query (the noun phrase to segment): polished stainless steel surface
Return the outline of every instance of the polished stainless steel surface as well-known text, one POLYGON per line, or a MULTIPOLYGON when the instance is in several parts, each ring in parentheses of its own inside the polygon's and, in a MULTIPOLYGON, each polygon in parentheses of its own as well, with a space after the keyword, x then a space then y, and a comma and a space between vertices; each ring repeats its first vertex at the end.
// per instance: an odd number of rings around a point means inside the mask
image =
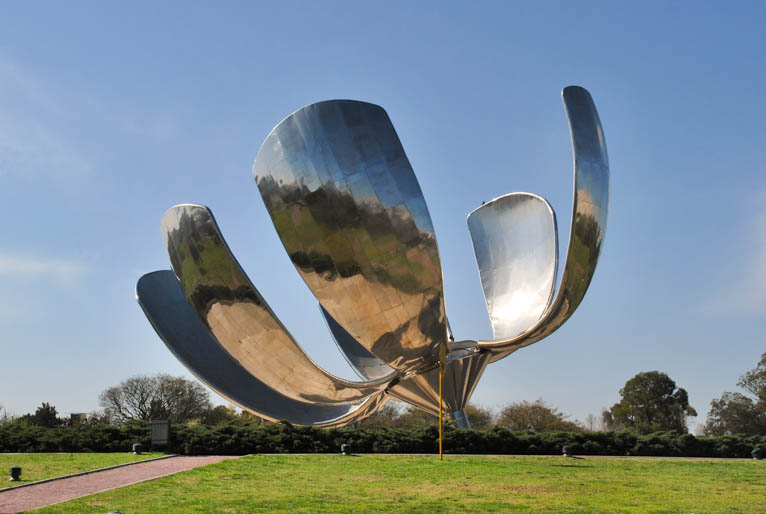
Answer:
POLYGON ((315 364, 294 340, 247 277, 230 251, 209 209, 201 205, 185 204, 172 207, 167 211, 162 220, 163 235, 173 269, 190 304, 221 346, 249 372, 267 385, 286 396, 297 400, 321 403, 353 403, 385 388, 389 380, 352 382, 331 375, 315 364))
POLYGON ((324 318, 336 344, 344 357, 355 372, 364 380, 375 380, 387 378, 391 380, 400 374, 370 353, 349 334, 338 322, 334 320, 324 308, 320 306, 320 310, 324 318))
POLYGON ((518 336, 490 341, 479 341, 479 348, 493 353, 493 362, 520 348, 538 341, 554 332, 572 315, 581 302, 594 274, 604 237, 607 220, 609 197, 609 164, 604 136, 598 114, 590 94, 582 87, 570 86, 563 90, 562 95, 569 122, 574 156, 574 193, 572 222, 567 256, 559 291, 555 299, 538 323, 518 336))
POLYGON ((328 405, 310 402, 300 402, 276 392, 251 374, 214 339, 190 305, 174 274, 170 271, 157 271, 142 276, 137 283, 136 296, 147 317, 160 337, 175 356, 199 379, 228 400, 267 419, 274 421, 286 420, 292 423, 325 426, 342 425, 371 414, 385 402, 385 393, 376 393, 357 405, 328 405))
POLYGON ((468 223, 487 306, 495 339, 505 339, 517 336, 532 327, 549 307, 554 292, 558 256, 556 223, 554 212, 549 203, 541 197, 528 193, 511 193, 488 202, 469 214, 468 223))
POLYGON ((174 354, 203 381, 240 406, 268 419, 323 426, 343 425, 375 412, 391 397, 438 415, 439 406, 439 348, 445 369, 443 381, 444 410, 462 427, 469 426, 463 411, 487 365, 541 339, 560 327, 580 304, 592 278, 602 246, 608 210, 609 169, 606 148, 598 115, 588 92, 574 85, 562 91, 574 148, 574 201, 569 247, 558 293, 553 300, 558 260, 556 217, 547 200, 529 193, 510 193, 481 206, 469 215, 468 222, 494 336, 493 341, 454 341, 445 313, 440 259, 433 227, 421 190, 386 111, 372 104, 343 100, 322 102, 299 109, 275 127, 259 151, 252 171, 270 216, 292 262, 318 301, 338 348, 363 381, 357 383, 336 377, 319 368, 302 350, 246 276, 229 249, 209 209, 198 205, 179 205, 167 211, 162 225, 173 271, 151 273, 138 280, 137 297, 152 325, 174 354))
POLYGON ((435 361, 437 347, 446 337, 441 266, 433 227, 421 190, 391 122, 382 107, 362 102, 337 100, 312 104, 293 113, 275 127, 264 142, 255 161, 253 173, 269 214, 291 260, 324 309, 368 351, 396 370, 409 372, 435 361))
MULTIPOLYGON (((448 361, 443 382, 443 390, 444 410, 449 414, 463 409, 468 402, 491 357, 489 353, 477 353, 465 358, 448 361)), ((407 375, 391 386, 388 391, 393 397, 411 404, 438 416, 439 394, 439 374, 438 365, 424 372, 407 375)))
POLYGON ((464 411, 460 409, 460 411, 451 412, 450 417, 455 420, 456 427, 460 429, 470 429, 471 427, 468 419, 464 411))

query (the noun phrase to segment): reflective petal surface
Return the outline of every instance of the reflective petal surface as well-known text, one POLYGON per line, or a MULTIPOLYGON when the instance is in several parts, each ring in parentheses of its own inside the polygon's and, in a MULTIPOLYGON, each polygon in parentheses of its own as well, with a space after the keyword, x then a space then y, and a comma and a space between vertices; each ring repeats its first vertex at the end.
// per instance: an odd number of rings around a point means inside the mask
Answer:
POLYGON ((363 102, 338 100, 312 104, 293 113, 274 128, 260 149, 253 168, 254 177, 275 227, 293 263, 324 309, 361 345, 389 366, 401 372, 411 371, 435 361, 437 347, 446 337, 441 266, 432 223, 420 188, 390 119, 381 107, 363 102))
POLYGON ((172 267, 191 306, 223 348, 245 369, 267 385, 285 396, 298 400, 322 403, 353 403, 385 389, 387 381, 353 382, 341 379, 326 372, 310 360, 279 320, 245 274, 228 248, 210 210, 200 205, 184 204, 169 209, 162 220, 163 232, 172 267))
POLYGON ((376 380, 386 378, 391 380, 400 374, 374 356, 361 345, 336 321, 335 321, 320 304, 320 310, 337 345, 342 354, 354 371, 364 380, 376 380))
MULTIPOLYGON (((486 352, 457 360, 449 361, 446 368, 442 386, 443 399, 445 412, 451 416, 454 412, 462 411, 473 393, 478 382, 490 360, 491 355, 486 352)), ((424 372, 410 375, 393 384, 388 391, 390 395, 399 400, 409 403, 438 416, 439 402, 439 371, 438 366, 424 372)))
POLYGON ((553 210, 547 201, 541 197, 528 193, 511 193, 488 202, 469 214, 468 223, 495 340, 514 337, 528 330, 538 321, 550 305, 555 287, 558 255, 556 222, 553 210))
POLYGON ((480 341, 479 345, 483 350, 493 352, 493 362, 519 348, 534 343, 555 331, 572 315, 581 302, 594 274, 604 237, 607 220, 609 197, 609 164, 603 132, 595 106, 589 93, 581 87, 571 86, 563 90, 562 95, 569 122, 574 154, 574 194, 572 223, 568 251, 559 291, 553 303, 540 321, 530 330, 518 336, 494 341, 480 341))
POLYGON ((191 307, 172 271, 158 271, 142 276, 137 283, 136 296, 140 305, 159 336, 175 356, 199 379, 228 400, 259 416, 273 421, 286 420, 295 424, 328 426, 341 425, 364 417, 372 413, 385 402, 386 394, 377 393, 358 405, 330 405, 300 402, 278 393, 253 376, 219 345, 191 307))

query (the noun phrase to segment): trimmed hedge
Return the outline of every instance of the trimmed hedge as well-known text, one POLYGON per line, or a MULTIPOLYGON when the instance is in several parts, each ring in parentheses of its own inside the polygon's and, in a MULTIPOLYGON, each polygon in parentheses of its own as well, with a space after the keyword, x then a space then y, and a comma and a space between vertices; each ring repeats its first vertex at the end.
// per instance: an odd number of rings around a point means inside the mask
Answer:
POLYGON ((74 427, 42 427, 20 422, 11 422, 0 425, 0 452, 115 452, 132 450, 132 443, 142 443, 147 449, 151 441, 151 425, 147 423, 133 423, 120 427, 105 425, 98 425, 74 427))
MULTIPOLYGON (((447 425, 444 435, 444 452, 452 454, 515 454, 544 455, 561 454, 563 445, 567 445, 571 454, 582 455, 712 457, 749 458, 754 447, 766 451, 766 436, 738 436, 704 437, 668 432, 640 435, 628 432, 554 432, 544 433, 512 432, 502 428, 486 430, 460 430, 447 425)), ((238 455, 256 453, 339 453, 341 444, 350 444, 354 453, 436 453, 438 449, 438 428, 434 426, 406 429, 384 428, 351 428, 321 429, 281 423, 267 426, 227 425, 210 426, 195 424, 173 425, 169 452, 191 455, 219 454, 224 455, 238 455)), ((130 451, 133 443, 140 443, 146 448, 150 447, 151 424, 133 423, 119 427, 103 425, 47 428, 18 423, 7 423, 0 426, 0 452, 107 452, 130 451)))

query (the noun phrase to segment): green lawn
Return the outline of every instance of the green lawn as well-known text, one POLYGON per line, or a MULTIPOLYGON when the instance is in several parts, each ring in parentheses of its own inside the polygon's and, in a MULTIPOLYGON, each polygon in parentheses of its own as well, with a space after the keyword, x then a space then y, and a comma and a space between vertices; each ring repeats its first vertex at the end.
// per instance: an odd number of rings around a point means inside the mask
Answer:
POLYGON ((41 453, 19 454, 0 454, 0 488, 14 486, 49 478, 71 474, 130 462, 134 462, 162 456, 162 453, 147 453, 137 456, 127 453, 41 453), (9 469, 13 466, 20 466, 22 469, 21 482, 9 482, 9 469))
POLYGON ((587 458, 578 460, 561 457, 488 457, 446 456, 442 463, 436 456, 401 456, 367 455, 348 457, 337 455, 257 455, 221 463, 53 506, 45 511, 54 512, 220 512, 286 511, 378 512, 385 510, 425 512, 503 510, 716 512, 766 512, 766 461, 709 459, 587 458))

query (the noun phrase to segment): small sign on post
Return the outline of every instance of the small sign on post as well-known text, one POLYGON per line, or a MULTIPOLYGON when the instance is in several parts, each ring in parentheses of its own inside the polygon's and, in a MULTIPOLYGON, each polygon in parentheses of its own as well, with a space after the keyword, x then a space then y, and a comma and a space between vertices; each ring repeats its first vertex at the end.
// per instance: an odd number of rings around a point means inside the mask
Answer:
POLYGON ((166 419, 159 420, 153 418, 152 422, 151 443, 152 449, 161 446, 168 446, 170 439, 170 422, 166 419))

